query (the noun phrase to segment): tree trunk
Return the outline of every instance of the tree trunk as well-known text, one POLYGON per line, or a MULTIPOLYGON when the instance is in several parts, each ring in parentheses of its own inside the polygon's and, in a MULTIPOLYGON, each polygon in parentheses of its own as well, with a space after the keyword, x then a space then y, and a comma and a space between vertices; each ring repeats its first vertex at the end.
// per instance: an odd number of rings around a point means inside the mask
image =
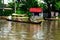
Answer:
POLYGON ((50 3, 47 3, 48 5, 47 4, 48 8, 48 17, 46 18, 51 18, 51 12, 50 3))

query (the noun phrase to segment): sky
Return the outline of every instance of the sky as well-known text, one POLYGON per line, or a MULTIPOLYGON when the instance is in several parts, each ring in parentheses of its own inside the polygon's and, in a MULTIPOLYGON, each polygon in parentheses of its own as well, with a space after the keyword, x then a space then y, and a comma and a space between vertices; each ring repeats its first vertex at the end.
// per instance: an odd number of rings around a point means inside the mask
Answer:
MULTIPOLYGON (((8 4, 9 3, 13 1, 11 0, 4 0, 4 4, 8 4)), ((3 1, 2 2, 3 4, 3 1)))

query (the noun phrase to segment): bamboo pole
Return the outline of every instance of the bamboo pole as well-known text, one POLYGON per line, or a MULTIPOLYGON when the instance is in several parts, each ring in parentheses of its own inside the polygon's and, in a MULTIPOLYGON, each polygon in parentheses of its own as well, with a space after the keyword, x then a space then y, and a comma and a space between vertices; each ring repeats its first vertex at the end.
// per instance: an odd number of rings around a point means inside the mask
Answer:
POLYGON ((4 10, 4 0, 3 1, 3 12, 4 10))
POLYGON ((16 13, 16 0, 14 0, 15 6, 15 15, 16 13))

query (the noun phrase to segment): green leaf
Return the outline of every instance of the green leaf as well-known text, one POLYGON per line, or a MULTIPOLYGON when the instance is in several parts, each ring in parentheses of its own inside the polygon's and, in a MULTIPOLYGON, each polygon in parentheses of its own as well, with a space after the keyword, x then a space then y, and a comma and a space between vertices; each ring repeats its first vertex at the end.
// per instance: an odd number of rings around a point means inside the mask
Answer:
POLYGON ((55 7, 56 10, 60 10, 60 1, 58 2, 56 2, 55 7))

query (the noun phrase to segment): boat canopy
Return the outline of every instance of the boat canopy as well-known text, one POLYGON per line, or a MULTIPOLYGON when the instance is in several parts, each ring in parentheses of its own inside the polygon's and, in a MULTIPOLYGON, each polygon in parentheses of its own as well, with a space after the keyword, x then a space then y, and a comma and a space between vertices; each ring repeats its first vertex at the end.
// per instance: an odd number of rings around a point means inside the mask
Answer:
POLYGON ((38 12, 38 13, 42 12, 42 8, 30 8, 29 11, 32 12, 38 12))

